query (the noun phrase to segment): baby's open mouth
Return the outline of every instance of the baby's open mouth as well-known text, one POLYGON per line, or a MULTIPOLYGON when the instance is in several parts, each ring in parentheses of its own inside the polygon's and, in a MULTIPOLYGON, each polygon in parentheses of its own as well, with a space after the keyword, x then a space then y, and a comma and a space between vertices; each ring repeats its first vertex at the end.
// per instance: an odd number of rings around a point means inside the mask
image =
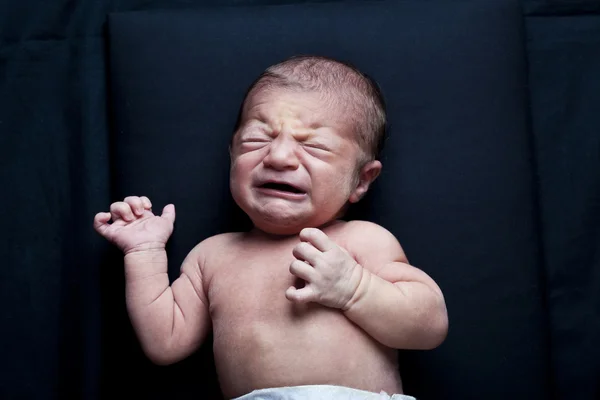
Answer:
POLYGON ((269 182, 262 185, 259 187, 266 189, 270 189, 275 190, 292 193, 299 194, 304 194, 305 192, 293 186, 288 184, 282 183, 269 182))

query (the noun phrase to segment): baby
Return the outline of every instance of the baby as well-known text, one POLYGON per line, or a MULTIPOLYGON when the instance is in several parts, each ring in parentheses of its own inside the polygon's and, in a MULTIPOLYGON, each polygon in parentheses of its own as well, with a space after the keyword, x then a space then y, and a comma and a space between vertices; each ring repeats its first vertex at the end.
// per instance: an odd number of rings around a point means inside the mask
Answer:
POLYGON ((230 190, 235 201, 251 220, 254 228, 248 232, 225 233, 202 240, 184 259, 179 277, 169 285, 165 246, 174 228, 175 208, 170 203, 156 216, 147 197, 128 197, 95 216, 94 229, 124 252, 127 310, 144 352, 155 364, 172 364, 197 351, 212 328, 215 364, 222 392, 226 398, 257 399, 412 398, 403 394, 396 349, 433 349, 446 338, 448 322, 444 298, 437 284, 424 272, 410 265, 396 237, 380 226, 366 221, 341 221, 348 204, 359 202, 383 168, 377 157, 385 132, 385 107, 380 93, 371 79, 347 64, 322 57, 294 57, 267 69, 251 86, 243 102, 230 148, 231 168, 230 190))

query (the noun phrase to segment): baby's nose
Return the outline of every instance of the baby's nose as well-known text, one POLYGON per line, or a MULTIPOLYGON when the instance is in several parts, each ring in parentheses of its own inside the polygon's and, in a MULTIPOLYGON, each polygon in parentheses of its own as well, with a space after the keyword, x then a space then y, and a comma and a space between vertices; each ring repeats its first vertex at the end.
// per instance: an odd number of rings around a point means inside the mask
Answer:
POLYGON ((300 165, 297 156, 296 157, 297 143, 292 140, 279 137, 271 142, 268 154, 264 158, 263 162, 266 167, 268 167, 279 170, 284 169, 296 169, 300 165))

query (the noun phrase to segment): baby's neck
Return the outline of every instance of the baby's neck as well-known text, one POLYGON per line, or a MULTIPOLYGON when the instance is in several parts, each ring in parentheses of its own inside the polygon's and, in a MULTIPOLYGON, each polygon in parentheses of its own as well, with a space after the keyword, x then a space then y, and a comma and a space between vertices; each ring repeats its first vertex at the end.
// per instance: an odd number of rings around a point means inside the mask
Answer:
MULTIPOLYGON (((298 236, 298 235, 303 228, 310 227, 308 226, 299 228, 296 232, 288 234, 275 234, 267 232, 258 228, 255 225, 251 231, 250 230, 250 235, 255 236, 259 238, 264 238, 272 240, 283 240, 298 236)), ((337 219, 333 219, 315 228, 322 230, 326 229, 329 227, 337 224, 344 221, 337 219)))

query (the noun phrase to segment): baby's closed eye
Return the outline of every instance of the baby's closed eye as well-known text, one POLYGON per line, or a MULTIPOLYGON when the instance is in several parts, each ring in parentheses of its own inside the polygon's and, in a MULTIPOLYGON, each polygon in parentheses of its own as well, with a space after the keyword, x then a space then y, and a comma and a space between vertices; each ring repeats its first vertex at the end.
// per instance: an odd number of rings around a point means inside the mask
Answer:
POLYGON ((252 151, 261 149, 268 145, 271 141, 269 139, 261 138, 248 138, 250 139, 245 139, 241 141, 241 147, 242 151, 252 151))
POLYGON ((304 142, 303 145, 306 148, 313 150, 324 152, 331 152, 331 150, 329 146, 325 144, 317 142, 304 142))
POLYGON ((241 139, 242 143, 267 143, 271 141, 272 140, 268 137, 264 136, 250 136, 241 139))
POLYGON ((272 138, 267 134, 263 130, 254 128, 255 129, 250 129, 246 131, 241 134, 239 139, 241 144, 245 147, 261 147, 268 143, 272 141, 272 138))

